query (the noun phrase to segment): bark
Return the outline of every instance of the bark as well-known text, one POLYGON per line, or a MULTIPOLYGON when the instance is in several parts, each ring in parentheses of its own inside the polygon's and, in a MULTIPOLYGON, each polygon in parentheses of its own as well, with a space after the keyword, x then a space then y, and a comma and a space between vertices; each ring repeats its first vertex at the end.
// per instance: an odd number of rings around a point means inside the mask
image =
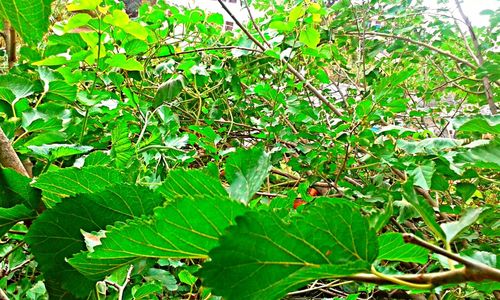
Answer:
POLYGON ((10 168, 25 176, 29 177, 29 175, 23 164, 14 150, 9 140, 0 126, 0 165, 7 168, 10 168))

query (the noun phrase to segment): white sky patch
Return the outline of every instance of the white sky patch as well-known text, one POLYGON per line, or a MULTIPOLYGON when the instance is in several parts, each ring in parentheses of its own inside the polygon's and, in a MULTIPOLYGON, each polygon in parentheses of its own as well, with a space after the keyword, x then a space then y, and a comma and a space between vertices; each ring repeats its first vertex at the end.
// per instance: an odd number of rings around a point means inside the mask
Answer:
MULTIPOLYGON (((481 15, 480 12, 489 9, 494 11, 500 7, 500 0, 463 0, 461 5, 465 13, 475 27, 481 27, 489 25, 489 15, 481 15)), ((453 15, 459 19, 462 19, 459 13, 454 0, 449 0, 448 6, 438 5, 436 0, 424 0, 423 3, 431 9, 436 9, 446 7, 453 13, 453 15)))

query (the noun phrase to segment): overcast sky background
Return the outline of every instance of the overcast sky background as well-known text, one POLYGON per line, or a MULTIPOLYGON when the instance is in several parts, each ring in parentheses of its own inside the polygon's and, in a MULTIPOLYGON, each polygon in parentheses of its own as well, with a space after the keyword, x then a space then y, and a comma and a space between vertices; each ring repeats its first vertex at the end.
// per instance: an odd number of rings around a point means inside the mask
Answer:
MULTIPOLYGON (((463 0, 462 7, 465 13, 469 18, 474 26, 485 26, 489 25, 489 16, 485 15, 480 15, 480 12, 487 9, 495 10, 500 8, 500 0, 463 0)), ((448 6, 455 16, 461 19, 458 11, 456 8, 455 1, 451 0, 448 6)), ((437 4, 437 0, 424 0, 424 4, 431 8, 431 9, 435 9, 439 7, 437 4)))

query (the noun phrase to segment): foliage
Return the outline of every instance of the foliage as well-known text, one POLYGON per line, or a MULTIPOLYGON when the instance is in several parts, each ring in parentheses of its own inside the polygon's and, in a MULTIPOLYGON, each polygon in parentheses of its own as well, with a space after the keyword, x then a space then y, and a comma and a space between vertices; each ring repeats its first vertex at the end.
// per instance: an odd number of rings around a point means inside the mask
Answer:
POLYGON ((494 111, 498 92, 498 42, 500 11, 488 10, 490 27, 473 29, 476 33, 468 38, 456 20, 425 13, 420 2, 383 0, 367 2, 331 1, 250 1, 263 14, 236 31, 225 31, 222 15, 158 3, 141 5, 136 19, 126 14, 122 3, 109 0, 77 0, 64 4, 47 1, 1 0, 0 15, 11 23, 23 40, 18 63, 0 76, 0 126, 33 179, 6 168, 0 170, 0 292, 11 298, 53 299, 156 299, 162 295, 171 298, 277 299, 302 294, 309 297, 386 296, 387 289, 407 295, 421 293, 471 298, 487 298, 499 288, 498 203, 500 158, 499 117, 483 111, 494 111))

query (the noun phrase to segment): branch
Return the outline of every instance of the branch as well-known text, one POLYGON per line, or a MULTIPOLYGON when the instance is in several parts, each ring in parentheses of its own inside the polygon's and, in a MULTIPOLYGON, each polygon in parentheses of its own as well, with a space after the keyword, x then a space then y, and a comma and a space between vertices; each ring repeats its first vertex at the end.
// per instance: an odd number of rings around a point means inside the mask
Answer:
MULTIPOLYGON (((466 65, 470 67, 474 70, 478 68, 478 67, 470 62, 455 55, 449 52, 433 46, 429 44, 422 42, 406 37, 391 34, 376 32, 364 32, 365 35, 380 36, 380 37, 391 38, 402 40, 412 44, 415 44, 429 49, 433 51, 446 56, 458 62, 466 65)), ((360 33, 356 32, 347 32, 346 35, 360 35, 360 33)))
MULTIPOLYGON (((303 82, 306 88, 312 93, 338 117, 342 117, 344 115, 340 111, 336 109, 334 105, 327 99, 323 96, 321 92, 308 82, 302 74, 298 71, 289 63, 285 59, 281 58, 280 61, 286 66, 287 70, 295 76, 299 81, 303 82)), ((221 6, 228 14, 249 39, 253 41, 257 46, 259 48, 263 51, 267 50, 265 46, 256 39, 241 23, 232 13, 222 1, 223 0, 217 0, 221 6)))
POLYGON ((10 168, 22 175, 29 177, 29 175, 18 156, 14 150, 9 140, 0 126, 0 165, 6 168, 10 168))
MULTIPOLYGON (((473 29, 473 27, 468 17, 464 13, 459 0, 455 0, 458 9, 467 27, 471 37, 474 47, 476 51, 476 57, 478 61, 480 67, 484 63, 484 59, 481 50, 477 37, 473 29)), ((494 102, 492 89, 489 78, 485 75, 482 79, 483 81, 483 85, 485 89, 485 94, 490 110, 493 115, 497 114, 497 108, 494 102)))
POLYGON ((191 53, 204 52, 214 50, 231 50, 235 49, 254 52, 262 53, 262 51, 258 49, 244 47, 238 46, 214 46, 216 47, 211 47, 194 49, 178 52, 170 53, 165 55, 157 56, 157 58, 161 58, 175 56, 187 54, 191 53))
POLYGON ((126 288, 126 287, 130 281, 131 275, 133 269, 133 265, 130 265, 129 269, 128 269, 126 277, 124 282, 122 285, 118 285, 117 283, 106 280, 104 282, 109 285, 114 287, 114 288, 118 290, 118 300, 122 300, 123 299, 123 295, 126 288))

